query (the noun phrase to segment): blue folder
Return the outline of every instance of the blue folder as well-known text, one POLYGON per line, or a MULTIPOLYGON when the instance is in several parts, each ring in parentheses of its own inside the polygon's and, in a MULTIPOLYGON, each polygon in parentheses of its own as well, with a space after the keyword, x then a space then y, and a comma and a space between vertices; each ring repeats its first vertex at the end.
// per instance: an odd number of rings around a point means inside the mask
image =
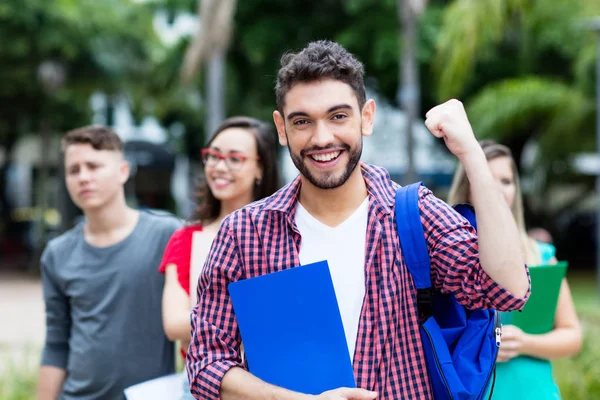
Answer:
POLYGON ((327 261, 306 265, 229 284, 228 288, 239 327, 250 373, 271 384, 301 393, 316 395, 328 390, 344 387, 356 387, 351 361, 336 297, 327 261))

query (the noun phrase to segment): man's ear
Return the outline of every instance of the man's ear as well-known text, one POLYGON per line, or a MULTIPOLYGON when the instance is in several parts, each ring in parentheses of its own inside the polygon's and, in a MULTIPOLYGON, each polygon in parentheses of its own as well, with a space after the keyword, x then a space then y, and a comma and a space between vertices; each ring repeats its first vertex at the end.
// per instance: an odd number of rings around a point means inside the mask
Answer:
POLYGON ((371 136, 373 133, 373 128, 375 120, 375 115, 376 107, 374 99, 369 99, 364 105, 362 109, 362 136, 371 136))
POLYGON ((121 160, 120 165, 120 178, 121 184, 125 184, 129 178, 130 177, 131 169, 130 164, 125 160, 121 160))
POLYGON ((274 111, 273 113, 273 117, 277 132, 280 145, 285 146, 287 146, 288 142, 287 141, 287 137, 285 127, 285 120, 282 114, 278 111, 274 111))

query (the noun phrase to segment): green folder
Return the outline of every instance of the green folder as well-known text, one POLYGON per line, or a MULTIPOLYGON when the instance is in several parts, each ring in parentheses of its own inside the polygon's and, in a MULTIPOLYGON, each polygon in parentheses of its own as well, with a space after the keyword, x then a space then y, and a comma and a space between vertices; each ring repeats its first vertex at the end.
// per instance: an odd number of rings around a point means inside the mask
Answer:
POLYGON ((517 312, 501 313, 502 323, 506 325, 511 324, 517 326, 525 332, 531 334, 541 334, 549 332, 553 329, 555 315, 561 284, 565 276, 568 265, 568 262, 558 262, 557 264, 534 266, 529 267, 531 282, 531 294, 526 304, 521 312, 517 312))

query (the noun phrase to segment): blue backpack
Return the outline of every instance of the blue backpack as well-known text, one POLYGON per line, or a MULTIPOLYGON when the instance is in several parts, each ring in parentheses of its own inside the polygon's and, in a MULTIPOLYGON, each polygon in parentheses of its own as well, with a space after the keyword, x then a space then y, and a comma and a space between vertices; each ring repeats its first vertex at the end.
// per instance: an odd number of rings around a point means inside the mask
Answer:
MULTIPOLYGON (((495 310, 469 310, 458 303, 453 295, 440 293, 432 288, 430 270, 430 260, 420 216, 418 193, 421 181, 398 189, 396 196, 396 223, 403 256, 408 269, 412 276, 417 292, 420 333, 433 394, 436 400, 479 400, 484 398, 494 371, 500 341, 501 329, 500 318, 495 310)), ((454 208, 467 219, 476 230, 475 214, 469 206, 461 205, 454 208)))

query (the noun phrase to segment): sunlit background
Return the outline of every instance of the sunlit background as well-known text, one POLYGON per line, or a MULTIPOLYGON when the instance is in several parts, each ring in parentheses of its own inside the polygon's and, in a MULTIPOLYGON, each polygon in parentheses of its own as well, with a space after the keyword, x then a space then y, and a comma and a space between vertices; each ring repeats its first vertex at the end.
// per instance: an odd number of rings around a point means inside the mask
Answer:
MULTIPOLYGON (((527 226, 544 228, 551 233, 559 259, 569 260, 572 291, 587 335, 582 355, 555 363, 555 372, 565 399, 600 399, 600 340, 600 311, 596 284, 598 203, 596 178, 600 171, 597 149, 596 61, 600 72, 600 25, 594 18, 600 16, 600 2, 585 0, 302 0, 54 0, 4 0, 0 2, 0 321, 0 399, 32 399, 44 326, 38 262, 46 242, 71 227, 82 217, 64 189, 60 138, 65 131, 90 123, 112 126, 126 143, 126 156, 134 168, 126 187, 129 205, 170 212, 184 218, 190 214, 194 181, 201 171, 199 152, 207 136, 224 117, 242 114, 269 120, 275 107, 274 80, 283 51, 302 48, 308 41, 325 38, 338 41, 363 61, 367 74, 368 93, 379 104, 374 137, 365 138, 363 160, 387 167, 395 180, 402 183, 423 180, 441 199, 446 196, 455 166, 455 160, 421 123, 426 110, 454 96, 464 102, 478 138, 495 138, 512 149, 523 177, 527 226)), ((297 174, 283 147, 280 152, 286 183, 297 174)))

